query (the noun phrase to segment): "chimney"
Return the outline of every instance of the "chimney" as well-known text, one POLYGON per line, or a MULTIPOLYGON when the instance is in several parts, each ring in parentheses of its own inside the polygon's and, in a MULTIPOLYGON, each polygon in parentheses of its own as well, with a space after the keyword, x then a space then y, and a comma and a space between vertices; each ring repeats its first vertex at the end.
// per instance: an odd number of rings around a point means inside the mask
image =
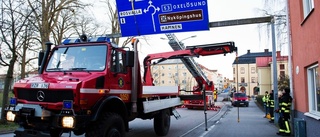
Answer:
POLYGON ((279 57, 280 58, 281 57, 281 53, 280 52, 282 51, 277 51, 276 54, 277 59, 279 57))
POLYGON ((270 51, 267 49, 264 50, 266 54, 267 53, 270 51))
POLYGON ((250 54, 250 50, 247 50, 247 54, 250 54))

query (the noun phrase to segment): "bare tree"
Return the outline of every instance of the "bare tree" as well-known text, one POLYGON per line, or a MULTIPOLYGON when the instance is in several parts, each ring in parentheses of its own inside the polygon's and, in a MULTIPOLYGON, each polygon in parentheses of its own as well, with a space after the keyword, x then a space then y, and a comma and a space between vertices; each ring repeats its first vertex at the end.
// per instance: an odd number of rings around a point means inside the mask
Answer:
MULTIPOLYGON (((111 22, 111 34, 119 34, 121 33, 120 26, 118 18, 118 9, 117 11, 115 0, 106 0, 104 1, 107 6, 107 8, 105 9, 107 9, 109 14, 108 15, 109 19, 111 22)), ((125 47, 128 43, 130 43, 133 38, 134 37, 127 37, 127 39, 125 39, 121 46, 121 47, 125 47)), ((111 38, 111 42, 116 43, 118 46, 119 44, 119 37, 114 37, 116 38, 111 38)))
POLYGON ((87 5, 82 4, 79 0, 27 0, 28 2, 28 6, 32 9, 32 13, 35 18, 36 23, 32 25, 37 27, 39 33, 41 38, 40 41, 43 51, 45 48, 45 43, 49 41, 50 41, 50 37, 54 29, 57 25, 63 11, 70 12, 75 8, 83 7, 87 5))
MULTIPOLYGON (((258 13, 264 16, 274 16, 274 20, 276 31, 277 43, 277 47, 281 50, 283 46, 287 44, 287 31, 286 9, 285 4, 286 0, 265 0, 264 3, 264 9, 258 9, 259 12, 258 13)), ((271 31, 269 27, 266 26, 266 24, 259 24, 258 26, 260 32, 263 28, 267 27, 266 32, 267 30, 268 37, 269 39, 271 31)), ((260 37, 259 35, 260 39, 261 39, 261 35, 260 37)), ((260 33, 258 34, 260 35, 260 33)))
POLYGON ((30 13, 26 13, 26 10, 23 10, 24 6, 24 3, 20 1, 8 0, 7 1, 3 1, 3 5, 2 14, 3 16, 0 29, 1 37, 0 41, 2 42, 2 47, 0 48, 6 49, 6 57, 10 58, 8 61, 2 58, 2 55, 0 55, 0 65, 3 66, 8 67, 4 86, 1 119, 1 123, 6 123, 5 116, 4 108, 7 106, 8 100, 8 94, 13 80, 15 64, 19 56, 18 52, 26 42, 25 43, 26 40, 24 36, 26 27, 27 26, 28 18, 30 15, 30 13))
POLYGON ((66 33, 72 29, 74 25, 73 20, 73 16, 75 16, 74 10, 71 10, 72 14, 68 13, 71 12, 66 10, 61 12, 61 18, 59 19, 57 24, 52 31, 54 42, 54 43, 59 44, 65 37, 69 37, 74 34, 72 33, 68 33, 70 34, 66 33))

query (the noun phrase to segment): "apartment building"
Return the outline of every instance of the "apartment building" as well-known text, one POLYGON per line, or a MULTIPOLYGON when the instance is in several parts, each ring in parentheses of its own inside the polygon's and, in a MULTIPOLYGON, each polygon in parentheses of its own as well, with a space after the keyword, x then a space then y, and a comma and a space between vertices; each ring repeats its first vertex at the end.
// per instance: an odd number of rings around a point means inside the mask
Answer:
MULTIPOLYGON (((272 57, 257 57, 256 60, 256 64, 258 76, 259 90, 262 91, 258 93, 263 94, 264 94, 264 91, 269 91, 273 89, 273 83, 274 85, 273 78, 273 68, 272 57)), ((287 76, 289 76, 288 61, 288 56, 282 56, 280 51, 278 51, 277 50, 276 55, 277 77, 278 81, 280 77, 281 78, 285 78, 287 76)))
MULTIPOLYGON (((171 86, 176 85, 180 86, 180 90, 192 91, 193 87, 197 85, 197 83, 191 74, 185 66, 180 59, 173 59, 171 60, 167 60, 156 65, 152 66, 152 73, 154 80, 154 84, 158 86, 171 86)), ((221 85, 222 83, 216 83, 214 82, 219 81, 214 79, 221 79, 219 78, 215 78, 218 76, 216 70, 211 70, 207 68, 202 65, 199 65, 203 72, 209 80, 213 81, 216 86, 217 85, 221 85)), ((182 94, 188 94, 186 91, 186 93, 182 92, 182 94)))
MULTIPOLYGON (((233 80, 235 83, 234 87, 236 91, 240 91, 240 89, 244 89, 248 96, 251 96, 257 94, 254 90, 255 88, 259 87, 259 83, 258 81, 259 77, 256 64, 256 58, 259 57, 272 57, 272 52, 269 52, 268 49, 265 49, 264 52, 259 52, 251 53, 248 49, 246 54, 242 55, 235 59, 232 66, 233 68, 233 80)), ((266 76, 260 75, 261 79, 270 79, 270 75, 266 76)))
POLYGON ((319 26, 320 18, 320 0, 288 0, 289 18, 291 50, 292 56, 292 79, 293 83, 292 86, 293 105, 292 109, 294 110, 293 117, 296 119, 303 119, 306 124, 306 135, 309 137, 320 137, 320 132, 319 128, 320 126, 320 82, 319 71, 320 53, 319 55, 320 47, 319 45, 320 41, 319 37, 320 35, 320 24, 319 26))

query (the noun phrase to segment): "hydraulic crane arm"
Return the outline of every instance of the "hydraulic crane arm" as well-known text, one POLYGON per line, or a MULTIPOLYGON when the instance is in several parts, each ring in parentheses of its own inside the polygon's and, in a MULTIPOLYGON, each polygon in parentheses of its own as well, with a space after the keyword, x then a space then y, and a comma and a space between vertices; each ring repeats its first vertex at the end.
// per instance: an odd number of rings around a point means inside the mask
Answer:
POLYGON ((188 47, 185 49, 175 51, 159 53, 151 54, 149 54, 145 57, 144 62, 144 70, 145 68, 144 79, 145 85, 153 85, 152 83, 153 81, 151 73, 151 65, 152 65, 151 61, 157 59, 160 61, 152 63, 155 64, 168 59, 181 59, 189 57, 209 56, 210 55, 224 54, 231 53, 235 51, 237 51, 237 47, 235 47, 234 42, 225 42, 223 43, 219 43, 202 45, 192 46, 188 47))

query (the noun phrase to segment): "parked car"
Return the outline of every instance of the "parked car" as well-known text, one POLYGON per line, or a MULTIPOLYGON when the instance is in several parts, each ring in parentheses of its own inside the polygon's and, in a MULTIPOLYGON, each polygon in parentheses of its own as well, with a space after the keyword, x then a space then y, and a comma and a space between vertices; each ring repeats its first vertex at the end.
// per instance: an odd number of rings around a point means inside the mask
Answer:
POLYGON ((232 97, 231 102, 233 106, 243 106, 248 107, 249 105, 248 97, 247 97, 246 93, 233 93, 231 99, 232 97))

